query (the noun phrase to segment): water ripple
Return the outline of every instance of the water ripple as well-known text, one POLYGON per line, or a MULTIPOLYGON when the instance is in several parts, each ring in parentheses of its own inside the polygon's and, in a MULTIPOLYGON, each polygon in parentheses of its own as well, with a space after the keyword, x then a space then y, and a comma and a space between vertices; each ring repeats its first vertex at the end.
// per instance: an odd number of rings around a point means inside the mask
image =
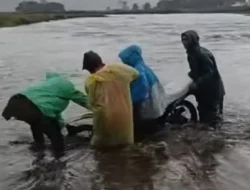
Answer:
MULTIPOLYGON (((67 139, 66 155, 60 162, 55 162, 50 155, 50 151, 46 150, 45 158, 40 158, 38 154, 29 150, 31 139, 29 127, 22 123, 12 121, 8 123, 1 118, 0 122, 2 127, 0 153, 0 165, 2 173, 0 180, 0 189, 23 190, 21 189, 38 190, 62 189, 66 190, 91 189, 111 189, 128 190, 133 189, 164 190, 168 189, 207 190, 215 189, 222 190, 245 190, 250 186, 246 176, 249 176, 250 170, 247 166, 249 155, 248 143, 250 136, 249 128, 250 94, 249 85, 250 81, 249 72, 250 51, 249 30, 250 17, 242 15, 226 14, 198 14, 176 15, 122 15, 103 18, 84 18, 36 24, 34 25, 0 29, 1 40, 0 45, 0 75, 1 83, 0 104, 2 110, 10 96, 33 82, 45 78, 45 72, 52 68, 72 79, 80 89, 84 89, 84 83, 87 73, 81 71, 82 58, 83 52, 91 49, 99 53, 107 63, 120 61, 118 57, 119 50, 132 43, 136 43, 142 46, 145 60, 157 74, 164 85, 168 85, 167 94, 181 87, 179 83, 189 70, 186 58, 186 54, 181 43, 180 36, 183 31, 194 28, 200 34, 201 44, 212 50, 217 60, 220 71, 226 85, 225 116, 225 123, 221 132, 211 133, 192 131, 175 132, 166 136, 168 155, 160 153, 158 145, 151 143, 144 146, 136 145, 134 148, 115 152, 99 152, 91 149, 85 139, 80 136, 75 139, 67 139), (211 144, 219 148, 224 142, 228 154, 220 154, 211 148, 211 144), (217 142, 223 138, 223 143, 217 142), (220 155, 218 159, 215 155, 220 155)), ((84 111, 75 105, 71 105, 65 113, 66 118, 77 115, 84 111)))

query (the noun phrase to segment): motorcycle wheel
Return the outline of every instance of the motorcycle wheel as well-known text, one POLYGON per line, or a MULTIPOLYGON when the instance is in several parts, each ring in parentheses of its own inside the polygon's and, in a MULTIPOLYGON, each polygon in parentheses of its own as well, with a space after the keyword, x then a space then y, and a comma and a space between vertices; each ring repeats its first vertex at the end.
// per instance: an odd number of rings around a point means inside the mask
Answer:
POLYGON ((188 112, 189 113, 189 117, 187 118, 188 122, 197 122, 198 120, 198 116, 196 108, 191 102, 187 100, 184 100, 180 102, 175 108, 175 113, 177 110, 181 110, 183 112, 181 113, 180 113, 181 115, 184 112, 188 112))
POLYGON ((190 123, 190 122, 194 123, 198 121, 198 115, 195 107, 190 101, 186 100, 183 100, 177 103, 175 101, 174 103, 168 106, 163 116, 159 118, 159 123, 160 125, 164 125, 166 123, 173 124, 177 124, 182 125, 186 123, 190 123))

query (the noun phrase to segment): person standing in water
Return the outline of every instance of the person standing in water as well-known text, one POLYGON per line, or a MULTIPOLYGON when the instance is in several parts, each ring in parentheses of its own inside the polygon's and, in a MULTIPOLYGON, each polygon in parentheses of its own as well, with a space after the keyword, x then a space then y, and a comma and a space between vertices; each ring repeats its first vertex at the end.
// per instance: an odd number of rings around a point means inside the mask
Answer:
MULTIPOLYGON (((70 101, 72 101, 83 107, 88 108, 87 97, 85 94, 75 88, 72 82, 61 76, 57 73, 51 72, 46 72, 46 79, 39 83, 33 85, 27 88, 21 92, 16 94, 11 97, 2 113, 2 115, 7 121, 13 117, 18 120, 23 121, 29 124, 32 132, 33 138, 35 142, 36 147, 40 150, 44 149, 44 134, 47 135, 51 142, 56 157, 60 157, 63 153, 64 149, 64 141, 63 136, 61 132, 61 128, 65 126, 61 113, 68 107, 70 101)), ((71 128, 67 128, 69 133, 71 132, 71 128)))
POLYGON ((225 91, 223 82, 219 72, 217 66, 215 59, 213 55, 210 51, 205 48, 200 46, 199 37, 196 31, 193 30, 189 30, 181 34, 181 39, 184 47, 185 47, 187 54, 187 58, 189 65, 190 69, 189 76, 194 82, 190 85, 190 91, 195 97, 198 104, 198 107, 200 122, 215 127, 222 121, 223 109, 223 102, 225 94, 225 91))
POLYGON ((147 66, 144 61, 141 48, 137 45, 130 45, 124 49, 118 54, 123 63, 132 67, 136 69, 140 74, 140 75, 136 80, 131 83, 131 94, 133 103, 134 115, 135 134, 140 138, 147 134, 151 134, 156 131, 159 124, 163 125, 165 120, 161 122, 160 118, 164 115, 164 113, 167 107, 166 95, 163 87, 158 78, 152 70, 152 69, 147 66))
POLYGON ((132 104, 130 93, 130 83, 138 77, 139 73, 131 67, 121 64, 111 64, 105 65, 102 61, 101 57, 96 53, 92 51, 84 53, 83 64, 83 70, 86 69, 91 73, 85 81, 85 87, 91 109, 94 113, 93 124, 93 135, 91 141, 91 146, 98 148, 109 148, 130 145, 134 143, 133 123, 132 104))

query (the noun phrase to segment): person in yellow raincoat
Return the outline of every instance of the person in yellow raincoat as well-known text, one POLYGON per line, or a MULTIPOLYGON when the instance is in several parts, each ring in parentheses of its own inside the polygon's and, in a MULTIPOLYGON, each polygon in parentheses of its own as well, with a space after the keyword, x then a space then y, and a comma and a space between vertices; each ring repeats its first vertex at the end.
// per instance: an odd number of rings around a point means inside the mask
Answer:
POLYGON ((96 148, 109 147, 117 147, 126 145, 130 145, 134 143, 133 120, 132 102, 130 92, 130 83, 139 76, 139 72, 132 67, 121 64, 111 64, 105 65, 99 55, 92 51, 84 53, 83 64, 83 70, 86 69, 91 73, 85 81, 85 88, 91 108, 94 114, 93 125, 93 135, 91 141, 91 145, 96 148))

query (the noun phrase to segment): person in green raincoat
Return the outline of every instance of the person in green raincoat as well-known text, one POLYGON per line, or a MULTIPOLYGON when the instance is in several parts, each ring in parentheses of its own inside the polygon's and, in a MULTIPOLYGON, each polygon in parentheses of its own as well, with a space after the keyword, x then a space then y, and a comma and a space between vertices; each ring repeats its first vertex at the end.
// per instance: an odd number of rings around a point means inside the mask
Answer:
POLYGON ((7 121, 13 117, 18 120, 23 121, 29 124, 30 126, 35 144, 38 149, 44 149, 44 133, 50 140, 53 148, 56 155, 62 155, 64 148, 64 143, 63 136, 61 132, 61 127, 65 126, 61 114, 68 106, 70 101, 72 101, 79 105, 83 107, 88 108, 87 97, 84 93, 76 89, 72 82, 61 76, 58 73, 48 72, 46 74, 46 80, 44 80, 39 83, 32 85, 24 90, 12 96, 9 101, 2 113, 2 115, 7 121))

